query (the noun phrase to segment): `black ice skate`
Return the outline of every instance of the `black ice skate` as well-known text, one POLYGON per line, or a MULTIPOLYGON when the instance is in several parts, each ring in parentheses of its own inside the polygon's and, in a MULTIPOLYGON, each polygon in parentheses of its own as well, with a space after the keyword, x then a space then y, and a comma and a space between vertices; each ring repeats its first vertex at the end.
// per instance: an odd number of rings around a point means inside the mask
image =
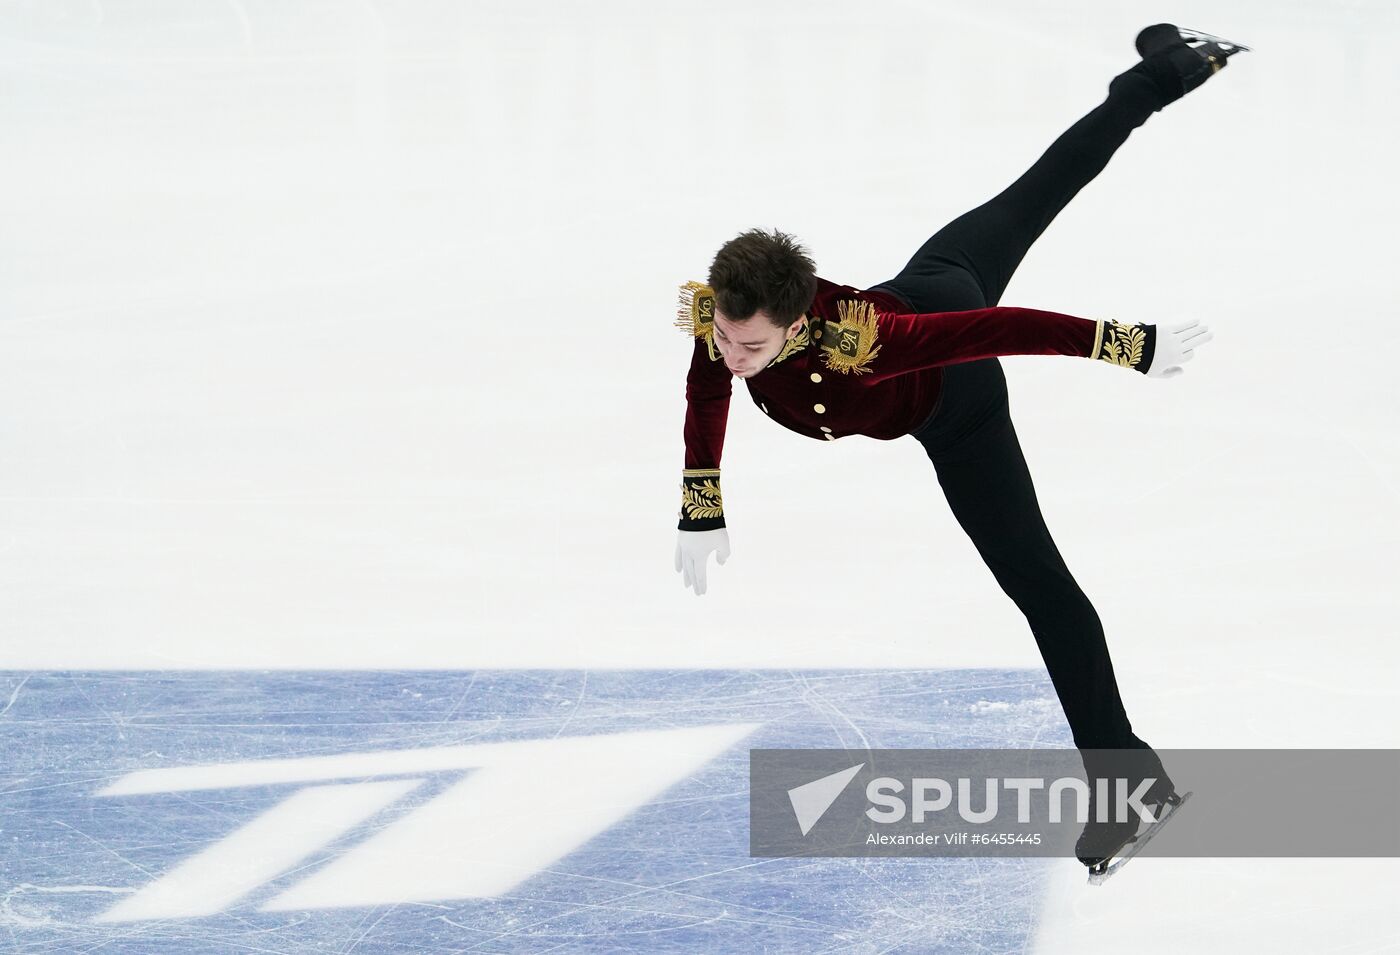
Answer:
POLYGON ((1087 823, 1076 844, 1076 857, 1089 868, 1090 884, 1100 884, 1142 849, 1187 797, 1178 796, 1176 788, 1156 752, 1143 741, 1134 736, 1127 747, 1116 749, 1085 749, 1081 751, 1090 788, 1087 823), (1153 822, 1148 822, 1129 809, 1126 819, 1098 821, 1100 795, 1107 795, 1110 809, 1106 807, 1105 816, 1114 816, 1119 807, 1116 786, 1125 783, 1124 796, 1138 792, 1142 781, 1153 780, 1141 797, 1141 805, 1150 812, 1153 822))
POLYGON ((1080 861, 1088 867, 1088 880, 1090 885, 1100 885, 1113 875, 1145 847, 1193 793, 1178 795, 1174 789, 1169 787, 1149 794, 1141 800, 1150 810, 1154 820, 1139 829, 1141 821, 1136 818, 1126 823, 1112 822, 1096 823, 1094 812, 1094 798, 1091 794, 1089 820, 1076 845, 1076 854, 1080 861))
POLYGON ((1180 82, 1180 92, 1170 98, 1174 100, 1196 88, 1226 65, 1229 57, 1240 51, 1250 51, 1249 47, 1199 31, 1179 28, 1172 24, 1163 23, 1147 27, 1138 34, 1135 41, 1136 48, 1145 61, 1161 62, 1153 58, 1160 57, 1169 65, 1180 82))

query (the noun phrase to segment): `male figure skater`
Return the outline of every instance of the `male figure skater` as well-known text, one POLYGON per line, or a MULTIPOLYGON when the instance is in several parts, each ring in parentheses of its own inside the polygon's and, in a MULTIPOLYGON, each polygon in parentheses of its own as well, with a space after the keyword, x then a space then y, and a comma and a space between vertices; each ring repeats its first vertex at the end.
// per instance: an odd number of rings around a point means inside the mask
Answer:
MULTIPOLYGON (((1155 112, 1202 84, 1243 47, 1218 38, 1160 23, 1140 31, 1135 43, 1142 60, 1110 82, 1108 98, 1063 133, 1028 171, 996 197, 959 217, 932 236, 894 279, 864 291, 826 281, 790 235, 751 230, 726 243, 716 255, 706 282, 683 285, 678 324, 696 339, 687 381, 686 452, 675 568, 697 595, 705 593, 708 555, 723 563, 730 552, 719 484, 719 468, 733 375, 742 379, 762 412, 791 430, 828 442, 855 434, 888 440, 910 434, 924 446, 953 513, 1002 587, 1028 619, 1092 783, 1111 774, 1098 750, 1133 750, 1139 780, 1156 779, 1143 802, 1160 809, 1181 803, 1155 752, 1133 732, 1120 697, 1099 617, 1066 566, 1045 524, 1009 413, 1006 383, 997 355, 1071 355, 1109 362, 1154 377, 1174 377, 1212 335, 1198 320, 1158 326, 1085 319, 1030 308, 996 307, 1026 251, 1071 198, 1103 169, 1118 147, 1155 112)), ((1095 823, 1093 813, 1076 852, 1092 873, 1100 873, 1137 831, 1137 822, 1095 823)))

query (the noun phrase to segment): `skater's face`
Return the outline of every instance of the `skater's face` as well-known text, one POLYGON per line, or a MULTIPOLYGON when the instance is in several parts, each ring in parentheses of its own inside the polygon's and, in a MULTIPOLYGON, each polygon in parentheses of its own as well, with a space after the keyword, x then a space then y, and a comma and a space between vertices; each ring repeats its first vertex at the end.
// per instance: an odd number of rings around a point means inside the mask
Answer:
POLYGON ((749 319, 736 322, 729 321, 716 309, 714 317, 715 342, 729 370, 737 377, 748 378, 759 373, 779 354, 785 342, 800 333, 805 322, 805 315, 786 328, 775 325, 767 314, 761 310, 749 319))

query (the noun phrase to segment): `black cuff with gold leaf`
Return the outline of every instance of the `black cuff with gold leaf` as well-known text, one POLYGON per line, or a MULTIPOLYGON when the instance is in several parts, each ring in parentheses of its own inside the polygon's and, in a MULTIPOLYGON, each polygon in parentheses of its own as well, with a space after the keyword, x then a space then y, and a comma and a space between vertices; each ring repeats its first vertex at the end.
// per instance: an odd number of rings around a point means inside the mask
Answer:
POLYGON ((1095 341, 1091 356, 1102 361, 1137 370, 1144 374, 1148 372, 1155 352, 1156 326, 1149 324, 1140 325, 1100 320, 1097 325, 1095 341))
POLYGON ((684 469, 683 475, 679 530, 700 531, 711 530, 725 527, 720 488, 720 471, 716 469, 684 469))

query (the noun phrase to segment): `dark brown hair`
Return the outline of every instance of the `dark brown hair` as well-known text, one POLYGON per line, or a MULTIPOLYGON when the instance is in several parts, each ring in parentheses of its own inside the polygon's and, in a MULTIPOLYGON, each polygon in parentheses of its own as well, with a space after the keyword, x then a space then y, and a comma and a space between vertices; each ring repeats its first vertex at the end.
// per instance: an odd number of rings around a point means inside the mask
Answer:
POLYGON ((794 238, 775 229, 772 233, 751 229, 726 242, 716 255, 710 269, 707 283, 714 290, 718 309, 728 320, 741 321, 753 317, 760 309, 768 313, 778 327, 786 327, 803 316, 815 298, 817 287, 814 262, 794 238))

